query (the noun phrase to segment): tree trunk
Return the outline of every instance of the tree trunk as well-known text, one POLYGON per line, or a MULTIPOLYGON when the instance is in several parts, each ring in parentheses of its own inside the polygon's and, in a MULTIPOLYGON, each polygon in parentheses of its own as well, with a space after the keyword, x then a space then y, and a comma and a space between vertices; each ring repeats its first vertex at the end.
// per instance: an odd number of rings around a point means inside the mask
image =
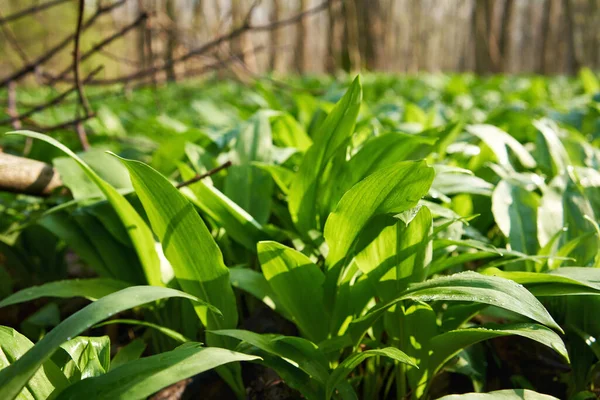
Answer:
POLYGON ((347 48, 349 60, 349 70, 355 72, 360 70, 361 66, 361 58, 359 40, 359 29, 357 12, 355 0, 346 0, 344 3, 344 8, 346 23, 346 28, 347 48))
MULTIPOLYGON (((272 29, 270 33, 270 39, 271 45, 269 65, 271 70, 277 72, 285 72, 285 60, 283 56, 283 51, 282 47, 284 43, 283 30, 282 28, 272 29)), ((283 16, 281 0, 272 0, 273 7, 271 20, 276 21, 281 20, 283 16)))
POLYGON ((167 32, 167 41, 165 51, 165 62, 167 65, 166 71, 167 81, 175 81, 176 79, 175 67, 173 63, 175 50, 177 45, 177 23, 175 6, 176 8, 175 0, 166 0, 166 13, 170 20, 167 32))
POLYGON ((342 5, 340 1, 331 1, 328 6, 328 22, 329 26, 327 46, 326 71, 331 74, 335 73, 340 67, 342 55, 342 47, 344 32, 344 27, 342 21, 340 20, 342 16, 342 5))
MULTIPOLYGON (((301 18, 297 25, 295 62, 296 68, 300 73, 306 73, 309 68, 307 56, 310 51, 309 47, 310 43, 308 35, 308 22, 307 18, 301 18)), ((308 7, 308 0, 300 0, 297 12, 299 14, 305 11, 308 7)))

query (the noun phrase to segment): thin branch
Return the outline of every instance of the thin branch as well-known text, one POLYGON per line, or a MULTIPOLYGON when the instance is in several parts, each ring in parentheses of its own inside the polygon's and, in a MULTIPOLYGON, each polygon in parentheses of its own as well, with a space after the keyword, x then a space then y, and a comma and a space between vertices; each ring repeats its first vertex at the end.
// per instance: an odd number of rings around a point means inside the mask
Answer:
POLYGON ((245 22, 239 27, 222 36, 216 38, 195 49, 191 50, 187 53, 159 66, 155 66, 127 75, 105 80, 92 81, 91 84, 109 84, 126 82, 143 78, 149 75, 171 67, 176 64, 186 61, 191 58, 203 55, 224 43, 232 40, 247 32, 252 31, 257 32, 268 31, 288 25, 293 24, 308 16, 312 15, 327 9, 330 2, 335 0, 327 0, 319 5, 297 14, 289 18, 276 21, 262 25, 251 25, 249 15, 244 20, 245 22))
MULTIPOLYGON (((0 121, 0 125, 13 124, 16 122, 20 122, 20 120, 27 118, 46 109, 50 108, 62 102, 69 95, 77 90, 77 86, 74 86, 69 89, 45 103, 35 106, 21 115, 16 114, 16 106, 15 109, 15 113, 8 118, 0 121)), ((100 66, 95 69, 85 78, 83 82, 84 84, 88 82, 98 73, 103 69, 103 66, 100 66)), ((10 103, 9 105, 9 111, 10 109, 10 103)), ((10 83, 9 88, 10 90, 10 83)))
POLYGON ((37 5, 31 7, 14 13, 4 18, 0 18, 0 25, 3 25, 29 15, 60 4, 65 3, 73 0, 54 0, 46 3, 41 4, 37 5))
MULTIPOLYGON (((55 56, 60 51, 67 47, 71 41, 75 38, 75 34, 71 34, 65 38, 59 43, 42 55, 19 70, 14 72, 9 76, 0 81, 0 86, 4 86, 11 81, 16 81, 33 72, 39 67, 55 56)), ((96 20, 102 15, 126 3, 126 0, 119 0, 105 7, 99 7, 95 13, 84 25, 83 23, 81 30, 84 31, 93 25, 96 20)))
MULTIPOLYGON (((24 64, 30 63, 26 54, 20 45, 17 39, 12 32, 7 26, 1 25, 0 26, 5 37, 9 43, 18 54, 24 64)), ((2 18, 2 13, 0 13, 0 18, 2 18)))
MULTIPOLYGON (((123 36, 148 18, 148 13, 142 13, 135 21, 109 36, 94 46, 79 57, 79 63, 84 61, 109 44, 119 38, 123 36)), ((73 68, 73 66, 67 66, 59 75, 52 78, 47 84, 52 85, 66 76, 73 68)))
MULTIPOLYGON (((80 123, 82 123, 96 116, 95 113, 93 113, 79 117, 73 119, 56 125, 48 126, 39 125, 34 123, 36 125, 36 129, 43 133, 48 132, 69 128, 75 126, 80 123)), ((29 120, 30 124, 33 121, 29 120)))
POLYGON ((205 178, 215 174, 231 166, 233 162, 229 161, 228 161, 223 164, 215 168, 210 170, 203 174, 198 174, 192 178, 176 185, 176 188, 180 189, 181 188, 189 185, 199 181, 205 178))
MULTIPOLYGON (((73 68, 74 80, 80 102, 83 108, 85 115, 90 115, 92 112, 88 101, 84 92, 80 74, 80 44, 84 11, 85 11, 85 0, 79 0, 78 18, 74 42, 74 55, 73 68)), ((83 149, 86 152, 89 148, 89 143, 82 122, 77 122, 76 127, 77 133, 83 149)))

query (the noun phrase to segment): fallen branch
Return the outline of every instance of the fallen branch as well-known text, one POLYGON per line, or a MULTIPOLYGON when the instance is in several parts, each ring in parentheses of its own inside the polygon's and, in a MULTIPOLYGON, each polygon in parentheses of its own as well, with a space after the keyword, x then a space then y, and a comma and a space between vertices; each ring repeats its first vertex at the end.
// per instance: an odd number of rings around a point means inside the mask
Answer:
POLYGON ((39 161, 12 155, 0 152, 0 190, 10 192, 40 196, 47 196, 57 188, 63 185, 58 172, 50 165, 39 161))
POLYGON ((176 188, 181 188, 192 184, 217 173, 224 169, 228 168, 232 165, 232 161, 227 161, 227 162, 215 168, 210 170, 203 174, 198 174, 192 178, 188 180, 182 182, 176 185, 176 188))

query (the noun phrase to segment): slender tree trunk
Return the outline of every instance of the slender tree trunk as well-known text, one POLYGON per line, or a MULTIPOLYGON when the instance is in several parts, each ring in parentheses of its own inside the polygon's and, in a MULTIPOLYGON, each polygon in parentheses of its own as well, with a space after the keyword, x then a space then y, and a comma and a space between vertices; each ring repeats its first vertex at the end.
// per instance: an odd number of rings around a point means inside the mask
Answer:
POLYGON ((366 7, 362 7, 366 12, 366 35, 367 39, 366 44, 367 68, 371 70, 380 70, 384 68, 385 64, 385 53, 386 37, 384 34, 384 25, 385 21, 383 13, 383 8, 380 0, 369 0, 364 2, 366 7))
POLYGON ((500 39, 500 49, 502 60, 502 72, 509 72, 511 64, 511 49, 514 41, 513 39, 515 28, 515 20, 514 16, 515 8, 515 0, 506 0, 502 20, 502 31, 500 39))
POLYGON ((177 45, 177 24, 176 13, 175 6, 176 8, 175 0, 166 0, 166 13, 169 18, 169 24, 167 32, 167 41, 165 51, 165 62, 167 63, 166 74, 168 81, 175 81, 176 79, 175 67, 173 63, 175 50, 177 45))
POLYGON ((567 37, 567 41, 568 45, 567 47, 569 51, 567 56, 570 61, 568 67, 568 72, 573 73, 580 69, 580 63, 577 57, 577 53, 575 47, 575 38, 573 18, 572 5, 570 0, 563 0, 563 4, 565 23, 565 28, 567 37))
MULTIPOLYGON (((269 65, 272 71, 280 72, 284 72, 285 68, 282 47, 284 42, 283 29, 273 29, 270 33, 270 39, 271 45, 269 65)), ((271 20, 274 21, 281 20, 283 16, 281 0, 272 0, 273 10, 271 20)))
POLYGON ((331 1, 328 6, 328 23, 329 27, 327 45, 326 71, 329 73, 335 73, 339 68, 341 64, 342 54, 342 46, 344 34, 344 28, 342 20, 341 22, 342 12, 342 5, 341 1, 331 1))
MULTIPOLYGON (((246 32, 238 37, 238 39, 233 41, 233 52, 243 54, 241 58, 247 68, 253 72, 257 72, 257 64, 255 55, 253 49, 252 39, 249 32, 246 32)), ((242 0, 231 0, 231 12, 233 23, 236 28, 240 26, 245 22, 244 20, 247 16, 248 10, 244 10, 242 0)))
MULTIPOLYGON (((310 51, 310 42, 308 32, 308 22, 307 18, 303 18, 297 23, 295 63, 298 72, 302 73, 306 73, 309 68, 307 57, 310 51)), ((299 7, 297 11, 298 14, 304 12, 308 7, 308 0, 299 0, 299 7)))
POLYGON ((361 67, 361 57, 359 41, 359 29, 356 5, 355 0, 346 0, 344 3, 344 7, 346 23, 347 47, 350 65, 349 66, 350 71, 359 71, 361 67))
POLYGON ((542 18, 541 27, 541 41, 540 52, 538 61, 538 65, 536 69, 538 73, 548 73, 548 68, 549 62, 548 57, 551 51, 550 47, 551 43, 550 36, 551 38, 550 26, 550 22, 552 14, 552 10, 553 0, 546 0, 543 6, 542 18))

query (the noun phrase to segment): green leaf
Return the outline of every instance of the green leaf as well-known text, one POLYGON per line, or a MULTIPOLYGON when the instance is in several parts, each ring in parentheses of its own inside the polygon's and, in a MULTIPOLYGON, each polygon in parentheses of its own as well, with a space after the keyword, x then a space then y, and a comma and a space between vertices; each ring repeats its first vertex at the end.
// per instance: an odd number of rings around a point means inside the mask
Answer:
POLYGON ((316 218, 319 213, 317 209, 317 203, 323 183, 321 178, 329 162, 347 143, 353 132, 362 99, 362 86, 358 75, 348 90, 319 126, 318 130, 314 135, 314 143, 306 152, 296 178, 293 182, 289 194, 289 208, 292 218, 298 229, 302 234, 306 234, 311 230, 319 226, 316 218))
MULTIPOLYGON (((161 242, 165 256, 169 260, 177 280, 183 290, 217 307, 223 314, 222 318, 210 313, 204 305, 196 306, 195 310, 203 324, 208 330, 234 328, 237 324, 238 318, 236 300, 229 279, 229 271, 224 263, 222 254, 203 221, 189 201, 163 176, 145 164, 137 161, 121 159, 129 171, 134 187, 150 221, 153 230, 161 242)), ((209 334, 206 339, 207 343, 212 346, 232 348, 234 342, 209 334)), ((234 378, 222 375, 240 394, 242 390, 241 377, 237 371, 234 378)))
POLYGON ((323 286, 325 277, 321 270, 307 257, 301 253, 278 243, 269 241, 258 243, 258 256, 263 273, 269 285, 279 300, 286 314, 292 317, 292 320, 306 337, 314 342, 319 342, 327 338, 329 318, 323 308, 324 299, 323 286))
POLYGON ((542 273, 511 271, 503 271, 496 268, 488 268, 482 271, 483 274, 500 277, 512 280, 520 284, 525 285, 530 292, 539 297, 546 296, 559 296, 577 294, 600 295, 600 270, 595 268, 573 267, 562 267, 546 273, 542 273))
POLYGON ((406 289, 409 283, 420 282, 427 276, 427 271, 432 255, 431 239, 432 223, 431 213, 427 207, 420 207, 416 215, 408 224, 398 218, 389 218, 392 224, 385 227, 374 240, 365 247, 356 257, 356 262, 363 273, 368 274, 371 279, 377 282, 378 293, 384 301, 391 300, 399 293, 406 289))
POLYGON ((145 321, 134 320, 130 319, 112 319, 99 324, 95 325, 95 328, 113 324, 123 324, 141 326, 146 327, 157 330, 159 332, 181 343, 191 342, 192 340, 186 337, 178 332, 166 327, 156 324, 145 321))
POLYGON ((268 281, 262 273, 248 268, 238 267, 233 267, 229 269, 230 273, 230 279, 232 286, 249 293, 261 301, 270 308, 278 312, 290 320, 293 318, 286 313, 286 312, 274 291, 271 288, 268 281))
MULTIPOLYGON (((43 363, 43 367, 38 370, 28 379, 26 388, 25 386, 18 396, 18 400, 41 399, 47 399, 55 390, 61 390, 70 384, 67 379, 56 365, 51 360, 47 360, 43 363)), ((8 327, 0 326, 0 376, 12 364, 26 353, 33 347, 33 343, 14 329, 8 327)), ((13 393, 13 398, 17 395, 13 393)))
POLYGON ((479 125, 470 125, 465 128, 468 132, 482 140, 492 151, 495 155, 497 160, 500 165, 508 170, 515 170, 510 161, 507 148, 509 148, 514 152, 522 166, 526 168, 534 168, 536 164, 535 160, 522 144, 512 136, 500 129, 492 125, 487 125, 481 124, 479 125))
POLYGON ((492 196, 492 211, 496 222, 501 231, 508 239, 511 249, 517 251, 530 255, 534 255, 538 253, 539 246, 537 238, 537 211, 540 204, 540 200, 538 195, 524 189, 519 186, 515 186, 503 180, 496 187, 492 196))
POLYGON ((506 390, 493 391, 488 393, 470 393, 444 396, 438 400, 558 400, 557 398, 549 395, 538 393, 534 391, 525 389, 508 389, 506 390))
POLYGON ((102 376, 85 380, 73 385, 59 395, 57 400, 79 399, 84 398, 89 400, 114 398, 129 399, 144 399, 163 388, 182 380, 200 373, 231 362, 256 360, 260 358, 219 348, 203 348, 198 344, 190 343, 172 351, 124 363, 102 376))
POLYGON ((385 348, 368 350, 363 352, 352 354, 337 366, 330 376, 327 382, 326 399, 330 399, 335 387, 343 381, 350 372, 366 359, 371 357, 380 356, 387 357, 393 360, 416 367, 416 364, 412 361, 410 357, 398 349, 393 347, 387 347, 385 348))
POLYGON ((476 343, 496 337, 515 335, 524 337, 538 342, 556 351, 567 361, 569 360, 568 354, 562 339, 553 331, 539 324, 523 323, 518 324, 504 325, 491 325, 481 328, 471 328, 455 330, 438 335, 433 338, 429 346, 432 353, 428 361, 429 376, 435 375, 443 366, 446 363, 463 349, 476 343))
POLYGON ((327 360, 323 354, 314 343, 302 338, 268 334, 259 334, 244 330, 234 329, 232 330, 226 330, 212 331, 213 334, 228 336, 248 343, 262 350, 282 358, 286 361, 300 369, 324 385, 329 377, 327 369, 327 360))
POLYGON ((221 252, 202 220, 190 202, 163 176, 145 164, 137 161, 121 159, 129 171, 135 190, 143 205, 153 230, 161 242, 165 255, 173 267, 175 275, 183 290, 217 307, 224 314, 222 319, 207 311, 206 306, 196 306, 196 310, 203 324, 209 329, 232 327, 237 324, 237 310, 233 293, 229 280, 229 272, 223 261, 221 252))
POLYGON ((143 339, 137 338, 130 342, 126 345, 119 349, 113 358, 110 365, 110 369, 113 369, 122 365, 128 362, 139 359, 145 350, 147 346, 143 339))
POLYGON ((256 161, 270 163, 272 159, 273 147, 271 135, 271 130, 268 118, 264 113, 258 111, 249 121, 246 127, 242 129, 237 139, 234 150, 230 154, 234 165, 228 169, 228 173, 225 182, 224 191, 225 195, 255 218, 260 225, 267 222, 270 216, 273 187, 273 181, 268 173, 251 164, 256 161))
POLYGON ((595 94, 600 91, 600 83, 598 79, 592 70, 586 67, 580 69, 579 73, 579 77, 582 83, 582 85, 586 94, 595 94))
MULTIPOLYGON (((262 227, 251 215, 217 189, 201 181, 199 181, 187 187, 182 188, 181 192, 196 206, 204 213, 214 219, 218 224, 224 228, 232 239, 241 244, 248 250, 255 252, 257 243, 261 240, 264 240, 267 236, 262 227)), ((195 174, 188 166, 183 164, 179 166, 182 178, 186 180, 192 178, 195 174)))
POLYGON ((114 188, 97 175, 88 165, 69 149, 54 139, 42 134, 29 131, 18 131, 7 133, 30 137, 44 141, 56 147, 68 155, 79 164, 90 180, 94 182, 112 205, 128 232, 142 265, 148 283, 155 286, 165 286, 161 279, 160 262, 158 256, 155 250, 155 244, 152 233, 143 220, 137 213, 131 204, 114 188))
POLYGON ((428 191, 434 176, 434 170, 423 161, 397 163, 382 169, 372 174, 355 185, 342 197, 335 210, 329 217, 325 226, 324 236, 329 246, 329 253, 326 260, 329 269, 331 268, 348 256, 357 238, 363 229, 371 219, 379 215, 392 214, 398 214, 416 206, 419 201, 428 191))
POLYGON ((65 374, 72 382, 91 377, 102 375, 107 372, 110 366, 110 340, 108 336, 96 337, 87 337, 79 336, 64 343, 60 346, 68 355, 70 359, 61 368, 65 374))
POLYGON ((15 398, 21 390, 34 375, 43 364, 61 344, 84 331, 100 321, 122 311, 163 298, 180 297, 196 301, 201 301, 194 296, 172 289, 159 287, 137 286, 124 289, 106 296, 75 313, 66 319, 43 338, 32 348, 10 366, 0 371, 0 398, 9 400, 15 398))
POLYGON ((443 300, 448 301, 467 301, 491 305, 514 312, 562 332, 562 330, 539 301, 528 291, 522 286, 508 279, 483 275, 469 271, 447 276, 431 279, 422 283, 413 285, 394 300, 375 306, 363 316, 353 321, 350 326, 349 331, 356 343, 364 333, 387 309, 403 300, 409 299, 426 302, 443 300))
POLYGON ((98 278, 90 279, 77 279, 53 282, 48 283, 38 286, 33 286, 15 293, 0 301, 0 308, 33 300, 43 297, 52 297, 63 298, 84 297, 90 300, 96 300, 130 286, 128 283, 112 279, 98 278))

